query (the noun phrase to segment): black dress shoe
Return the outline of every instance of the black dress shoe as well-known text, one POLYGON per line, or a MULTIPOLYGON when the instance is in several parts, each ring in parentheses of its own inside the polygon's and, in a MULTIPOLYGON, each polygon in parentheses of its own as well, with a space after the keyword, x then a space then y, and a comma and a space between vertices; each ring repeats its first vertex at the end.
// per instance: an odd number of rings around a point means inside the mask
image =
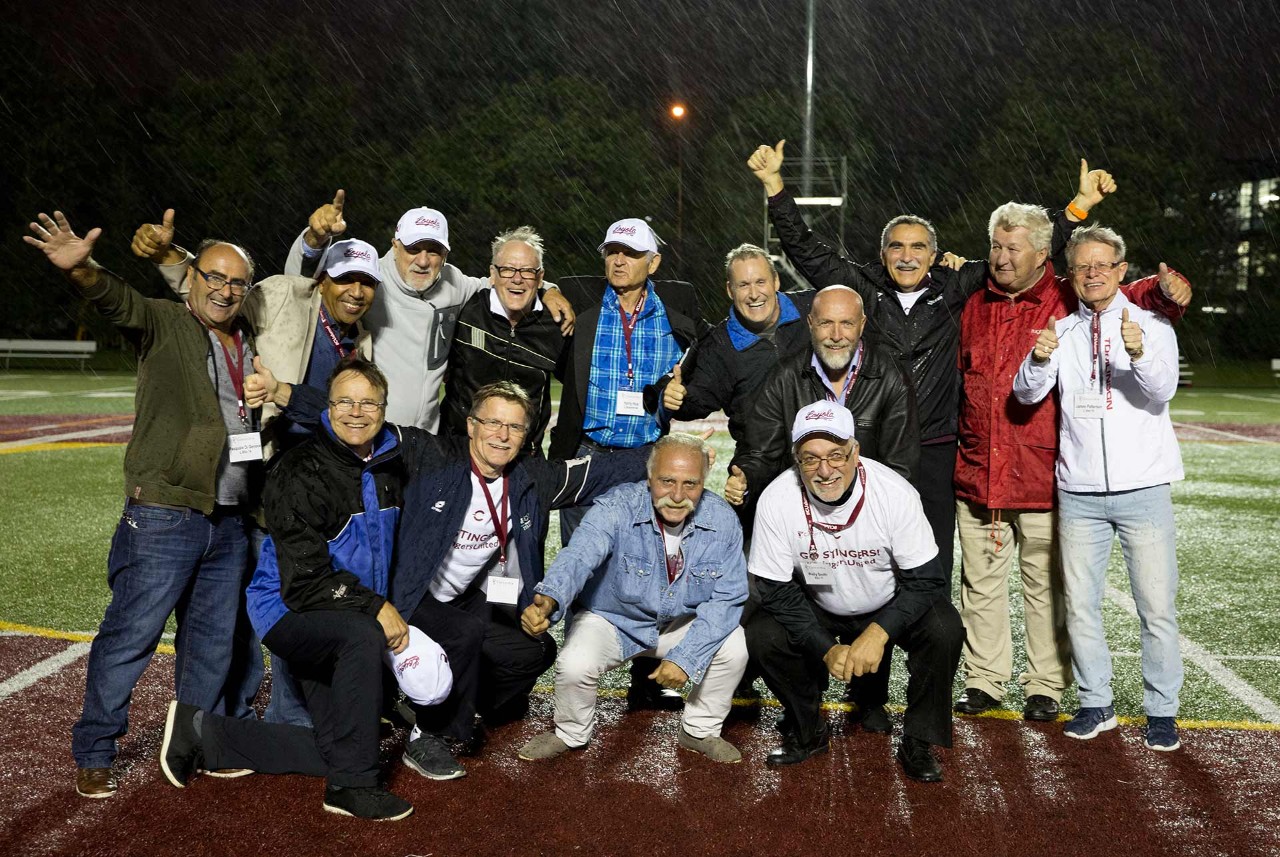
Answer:
POLYGON ((991 709, 1000 707, 1000 701, 996 699, 984 691, 976 688, 966 688, 954 705, 954 711, 964 714, 973 715, 979 714, 991 709))
POLYGON ((1025 720, 1047 722, 1056 721, 1060 713, 1059 703, 1051 698, 1044 695, 1037 694, 1028 697, 1025 702, 1023 713, 1025 720))
POLYGON ((918 781, 929 782, 939 782, 942 778, 941 768, 928 743, 905 735, 898 747, 896 757, 909 777, 918 781))
POLYGON ((805 745, 800 743, 793 734, 786 735, 781 747, 770 751, 765 760, 766 766, 777 767, 798 764, 816 755, 828 752, 830 743, 830 734, 828 729, 823 728, 813 743, 805 745))
POLYGON ((666 688, 647 678, 643 680, 634 680, 627 693, 627 700, 630 710, 648 710, 681 711, 684 706, 684 699, 679 692, 673 689, 666 688))
POLYGON ((850 722, 861 726, 862 730, 870 733, 881 734, 890 734, 892 730, 892 725, 886 710, 883 705, 861 707, 851 714, 850 722))

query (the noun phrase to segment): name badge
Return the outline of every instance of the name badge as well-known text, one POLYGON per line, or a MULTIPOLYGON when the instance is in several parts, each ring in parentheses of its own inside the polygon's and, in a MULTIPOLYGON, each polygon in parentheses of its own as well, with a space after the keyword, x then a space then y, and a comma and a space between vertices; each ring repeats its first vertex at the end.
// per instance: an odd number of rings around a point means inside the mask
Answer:
POLYGON ((617 402, 616 413, 620 415, 635 416, 645 416, 646 412, 644 408, 643 393, 639 391, 619 390, 617 394, 617 402))
POLYGON ((229 460, 233 463, 264 460, 260 432, 229 434, 229 460))
POLYGON ((1076 392, 1073 399, 1073 417, 1080 419, 1103 419, 1105 411, 1105 398, 1102 393, 1090 392, 1076 392))
POLYGON ((805 582, 812 586, 830 586, 834 584, 834 570, 829 563, 813 560, 801 560, 801 569, 805 582))
POLYGON ((488 576, 486 589, 488 602, 507 605, 517 605, 520 587, 520 579, 515 577, 503 577, 495 575, 488 576))

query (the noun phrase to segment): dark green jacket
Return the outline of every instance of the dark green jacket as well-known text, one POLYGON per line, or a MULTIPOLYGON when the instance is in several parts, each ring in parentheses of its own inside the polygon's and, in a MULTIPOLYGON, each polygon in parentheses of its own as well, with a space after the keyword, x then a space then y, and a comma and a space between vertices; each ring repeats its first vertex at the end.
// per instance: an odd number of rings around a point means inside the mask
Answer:
MULTIPOLYGON (((98 283, 82 293, 135 346, 139 359, 135 405, 135 423, 124 461, 125 494, 133 500, 192 508, 209 515, 215 507, 215 482, 220 457, 227 454, 227 432, 221 416, 217 395, 209 376, 207 361, 212 347, 205 328, 182 303, 166 299, 146 298, 111 273, 101 269, 98 283)), ((252 484, 252 496, 257 503, 259 484, 252 484)), ((253 333, 241 322, 249 344, 253 333)), ((214 363, 225 371, 224 363, 214 363)))

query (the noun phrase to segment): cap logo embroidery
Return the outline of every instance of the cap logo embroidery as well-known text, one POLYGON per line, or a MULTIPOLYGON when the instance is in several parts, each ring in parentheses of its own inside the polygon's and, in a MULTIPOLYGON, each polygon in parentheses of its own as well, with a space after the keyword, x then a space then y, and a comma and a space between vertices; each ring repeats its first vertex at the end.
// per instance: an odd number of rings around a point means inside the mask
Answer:
POLYGON ((440 224, 440 220, 433 218, 428 218, 424 216, 419 216, 415 221, 415 225, 439 228, 440 224))
POLYGON ((630 236, 635 236, 636 232, 636 227, 632 226, 616 226, 611 234, 624 234, 630 236))
POLYGON ((372 254, 365 250, 358 248, 349 248, 344 253, 344 258, 354 258, 363 259, 367 261, 372 261, 373 257, 372 254))
POLYGON ((824 411, 813 411, 805 415, 805 421, 820 420, 830 420, 834 419, 834 411, 829 409, 824 411))
POLYGON ((395 671, 396 671, 397 676, 403 676, 405 671, 416 668, 419 664, 419 656, 415 655, 406 659, 397 666, 395 671))

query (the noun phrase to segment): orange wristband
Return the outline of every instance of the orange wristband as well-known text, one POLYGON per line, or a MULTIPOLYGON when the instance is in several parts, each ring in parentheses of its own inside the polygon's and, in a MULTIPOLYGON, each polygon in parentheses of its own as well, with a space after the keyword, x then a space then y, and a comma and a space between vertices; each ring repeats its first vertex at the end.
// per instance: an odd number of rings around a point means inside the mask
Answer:
POLYGON ((1069 202, 1066 208, 1067 212, 1068 212, 1077 218, 1082 221, 1088 218, 1088 212, 1082 210, 1076 207, 1073 202, 1069 202))

